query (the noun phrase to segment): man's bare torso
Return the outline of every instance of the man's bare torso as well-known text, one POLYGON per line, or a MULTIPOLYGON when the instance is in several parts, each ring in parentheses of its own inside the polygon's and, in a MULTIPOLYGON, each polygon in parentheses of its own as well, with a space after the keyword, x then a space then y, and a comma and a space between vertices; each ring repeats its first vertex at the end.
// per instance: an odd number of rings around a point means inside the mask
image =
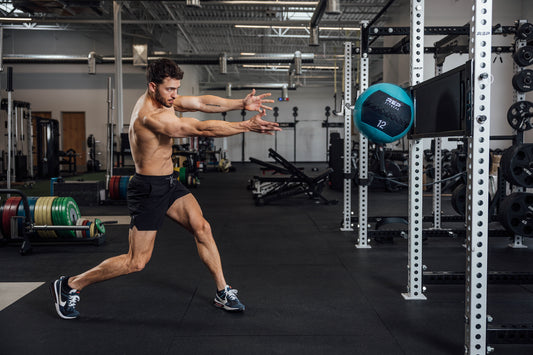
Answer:
POLYGON ((146 93, 140 97, 135 106, 132 113, 129 131, 129 138, 132 155, 135 164, 136 172, 143 175, 152 175, 159 176, 172 174, 173 170, 172 155, 172 149, 173 139, 163 134, 152 132, 144 123, 143 118, 149 116, 157 119, 158 115, 164 113, 169 110, 174 114, 173 108, 156 107, 146 93))

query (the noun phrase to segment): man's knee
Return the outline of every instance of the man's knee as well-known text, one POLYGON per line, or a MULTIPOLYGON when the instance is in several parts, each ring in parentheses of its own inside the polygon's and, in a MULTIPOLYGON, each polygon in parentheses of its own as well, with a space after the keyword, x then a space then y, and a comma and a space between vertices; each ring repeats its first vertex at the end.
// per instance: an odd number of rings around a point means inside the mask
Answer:
POLYGON ((148 262, 148 260, 130 260, 129 264, 128 265, 128 272, 130 273, 139 272, 143 270, 148 262))
POLYGON ((211 228, 209 222, 208 222, 203 218, 193 224, 193 228, 195 236, 199 238, 211 237, 211 228))

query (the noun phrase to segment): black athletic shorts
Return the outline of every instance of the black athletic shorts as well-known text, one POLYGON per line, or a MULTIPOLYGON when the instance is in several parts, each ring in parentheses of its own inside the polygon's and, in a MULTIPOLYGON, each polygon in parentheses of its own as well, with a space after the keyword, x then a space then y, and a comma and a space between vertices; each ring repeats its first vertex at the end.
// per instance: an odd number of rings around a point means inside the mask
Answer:
POLYGON ((131 217, 130 228, 137 227, 137 230, 146 231, 158 230, 162 224, 167 211, 176 200, 190 193, 190 191, 177 180, 177 175, 173 174, 164 176, 149 176, 136 173, 130 181, 128 186, 127 195, 127 201, 129 212, 131 217))

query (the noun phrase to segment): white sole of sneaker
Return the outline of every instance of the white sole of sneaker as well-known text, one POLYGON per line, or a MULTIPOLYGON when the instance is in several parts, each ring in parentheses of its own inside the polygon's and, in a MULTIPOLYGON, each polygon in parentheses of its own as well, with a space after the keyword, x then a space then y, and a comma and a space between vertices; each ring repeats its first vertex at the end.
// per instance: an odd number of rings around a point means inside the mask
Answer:
POLYGON ((75 319, 78 317, 70 317, 63 315, 61 311, 60 310, 59 299, 60 301, 60 295, 56 283, 58 283, 58 279, 50 284, 49 288, 55 307, 57 314, 63 319, 75 319))
POLYGON ((213 303, 215 307, 223 309, 227 311, 236 312, 240 312, 244 311, 244 309, 234 308, 228 306, 224 304, 217 301, 214 301, 213 303))

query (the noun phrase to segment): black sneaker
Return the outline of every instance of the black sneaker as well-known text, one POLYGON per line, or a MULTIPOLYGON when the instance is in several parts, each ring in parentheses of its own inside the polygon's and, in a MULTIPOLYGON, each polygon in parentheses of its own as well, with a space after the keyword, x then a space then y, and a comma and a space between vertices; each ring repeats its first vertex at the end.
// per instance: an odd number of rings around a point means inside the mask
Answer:
POLYGON ((76 305, 80 300, 80 292, 74 289, 72 289, 67 293, 63 291, 62 284, 66 281, 66 277, 63 276, 50 284, 50 291, 55 304, 55 308, 59 316, 64 319, 74 319, 79 317, 79 313, 76 309, 76 305))
POLYGON ((228 311, 245 311, 245 306, 241 303, 237 297, 238 290, 234 289, 227 285, 222 291, 218 291, 213 301, 215 306, 219 308, 222 308, 228 311))

